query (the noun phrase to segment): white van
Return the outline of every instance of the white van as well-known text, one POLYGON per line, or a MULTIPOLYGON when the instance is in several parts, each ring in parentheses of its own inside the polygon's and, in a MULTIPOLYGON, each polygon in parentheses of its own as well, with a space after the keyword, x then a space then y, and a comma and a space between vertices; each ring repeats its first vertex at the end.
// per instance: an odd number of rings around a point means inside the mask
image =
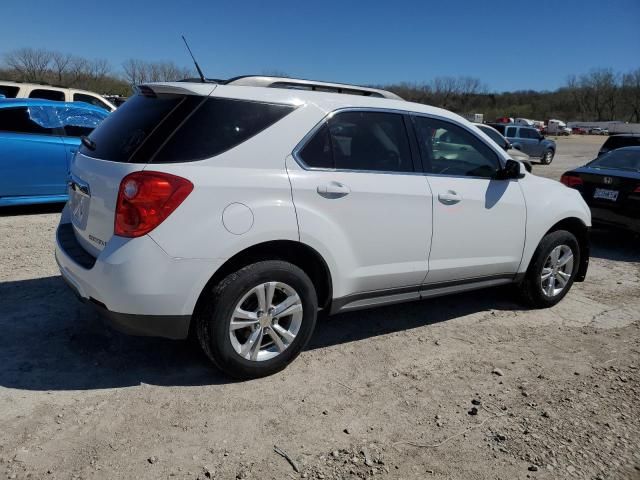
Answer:
POLYGON ((91 104, 105 109, 110 112, 115 110, 116 106, 100 95, 96 93, 84 90, 70 88, 56 87, 45 84, 14 82, 10 81, 0 81, 0 96, 7 98, 34 98, 58 101, 63 101, 70 102, 79 101, 91 104))

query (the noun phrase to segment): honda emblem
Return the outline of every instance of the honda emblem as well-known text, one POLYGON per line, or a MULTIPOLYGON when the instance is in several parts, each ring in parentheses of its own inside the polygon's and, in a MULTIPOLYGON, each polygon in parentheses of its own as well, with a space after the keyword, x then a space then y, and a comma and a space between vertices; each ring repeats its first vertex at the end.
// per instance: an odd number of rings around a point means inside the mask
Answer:
POLYGON ((610 185, 614 182, 613 181, 612 177, 605 176, 603 180, 605 184, 610 185))

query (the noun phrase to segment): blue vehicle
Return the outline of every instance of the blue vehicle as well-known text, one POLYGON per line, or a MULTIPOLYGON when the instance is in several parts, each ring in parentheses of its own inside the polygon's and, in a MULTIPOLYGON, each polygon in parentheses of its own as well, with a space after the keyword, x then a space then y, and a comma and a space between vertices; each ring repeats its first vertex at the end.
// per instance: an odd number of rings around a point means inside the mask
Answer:
POLYGON ((67 182, 70 162, 81 142, 80 137, 88 134, 110 113, 103 109, 83 102, 63 102, 35 99, 0 99, 0 206, 63 202, 67 200, 67 182))

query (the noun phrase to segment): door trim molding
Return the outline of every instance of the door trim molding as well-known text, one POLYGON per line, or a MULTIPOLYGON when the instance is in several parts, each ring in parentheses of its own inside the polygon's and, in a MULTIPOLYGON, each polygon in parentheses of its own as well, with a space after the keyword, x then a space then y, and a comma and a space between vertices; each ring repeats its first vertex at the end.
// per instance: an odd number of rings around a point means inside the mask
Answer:
POLYGON ((517 282, 521 280, 519 274, 509 273, 494 275, 427 284, 377 290, 352 294, 332 299, 330 314, 334 314, 380 306, 406 302, 435 297, 459 292, 468 291, 517 282))

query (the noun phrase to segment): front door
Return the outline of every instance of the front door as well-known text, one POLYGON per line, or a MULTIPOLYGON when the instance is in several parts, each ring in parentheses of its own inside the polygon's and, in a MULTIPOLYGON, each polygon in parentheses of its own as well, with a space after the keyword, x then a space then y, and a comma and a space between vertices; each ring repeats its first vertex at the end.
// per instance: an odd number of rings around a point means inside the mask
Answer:
POLYGON ((426 174, 433 193, 433 236, 429 261, 429 271, 424 283, 433 285, 445 282, 468 281, 513 277, 518 270, 524 246, 526 214, 524 198, 517 180, 499 180, 494 177, 501 164, 497 153, 476 135, 462 126, 448 121, 417 115, 414 120, 426 174))
POLYGON ((367 110, 338 112, 322 125, 304 146, 287 159, 287 163, 300 230, 301 241, 317 249, 339 273, 334 280, 334 298, 356 293, 391 290, 401 287, 414 287, 416 293, 428 270, 428 258, 432 228, 432 198, 427 180, 418 168, 417 151, 411 149, 405 118, 402 114, 367 110))

